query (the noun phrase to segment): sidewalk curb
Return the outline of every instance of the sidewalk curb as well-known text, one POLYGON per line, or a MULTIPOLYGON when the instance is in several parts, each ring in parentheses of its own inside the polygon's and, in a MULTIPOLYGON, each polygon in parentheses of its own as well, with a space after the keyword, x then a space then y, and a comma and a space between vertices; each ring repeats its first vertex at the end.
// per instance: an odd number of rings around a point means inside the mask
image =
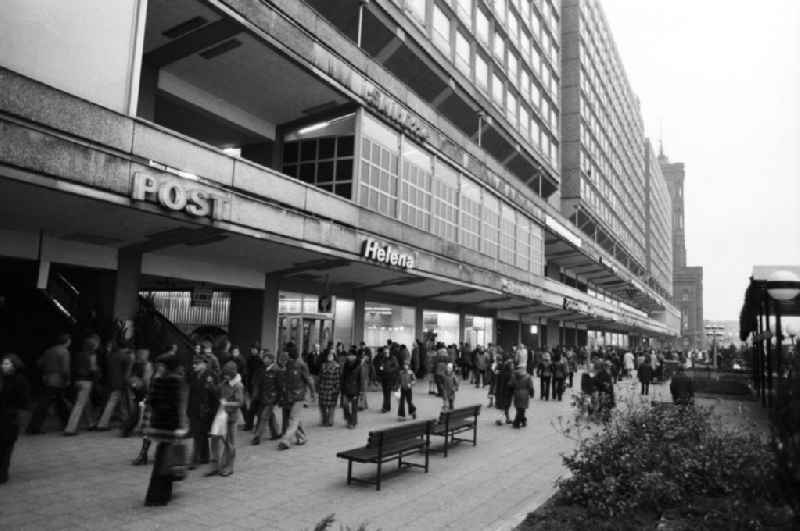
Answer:
POLYGON ((492 527, 492 531, 512 531, 523 522, 529 513, 534 511, 548 500, 557 491, 554 487, 534 497, 533 499, 526 509, 504 520, 500 521, 499 525, 492 527))

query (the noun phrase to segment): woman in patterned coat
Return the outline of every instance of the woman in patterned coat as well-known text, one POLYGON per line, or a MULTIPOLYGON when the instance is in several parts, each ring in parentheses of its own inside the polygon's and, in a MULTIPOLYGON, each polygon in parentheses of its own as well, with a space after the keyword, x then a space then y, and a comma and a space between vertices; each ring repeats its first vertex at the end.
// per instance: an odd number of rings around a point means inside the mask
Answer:
POLYGON ((324 426, 333 426, 333 420, 334 414, 337 404, 339 394, 341 371, 340 365, 335 360, 334 352, 331 348, 327 353, 326 360, 323 364, 320 371, 320 381, 318 393, 321 418, 321 424, 324 426))

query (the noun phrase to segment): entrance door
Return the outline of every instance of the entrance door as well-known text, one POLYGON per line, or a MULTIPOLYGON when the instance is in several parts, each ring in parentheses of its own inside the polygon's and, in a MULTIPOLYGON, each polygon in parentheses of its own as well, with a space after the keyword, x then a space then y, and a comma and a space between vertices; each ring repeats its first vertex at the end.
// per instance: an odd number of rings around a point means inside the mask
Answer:
POLYGON ((328 342, 332 340, 333 328, 333 321, 330 319, 314 318, 303 318, 303 351, 310 350, 314 344, 319 344, 322 351, 327 346, 328 342))

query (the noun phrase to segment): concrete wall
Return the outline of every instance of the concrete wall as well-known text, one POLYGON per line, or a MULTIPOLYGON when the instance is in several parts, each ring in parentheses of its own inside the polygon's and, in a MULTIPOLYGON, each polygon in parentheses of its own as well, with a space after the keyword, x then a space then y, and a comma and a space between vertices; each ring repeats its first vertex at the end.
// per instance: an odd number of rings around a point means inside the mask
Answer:
POLYGON ((0 65, 68 92, 123 113, 128 113, 136 23, 140 0, 81 0, 77 2, 60 0, 5 0, 2 4, 2 15, 0 19, 0 65))

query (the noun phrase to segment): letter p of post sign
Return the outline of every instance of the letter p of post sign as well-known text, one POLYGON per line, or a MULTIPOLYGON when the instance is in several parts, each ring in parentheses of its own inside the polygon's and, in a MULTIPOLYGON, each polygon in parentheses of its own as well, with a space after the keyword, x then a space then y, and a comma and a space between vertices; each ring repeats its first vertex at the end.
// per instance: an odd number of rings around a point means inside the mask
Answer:
POLYGON ((388 265, 396 266, 408 270, 413 269, 414 265, 414 259, 412 255, 398 252, 389 245, 380 243, 372 239, 366 239, 362 245, 362 256, 368 260, 388 265))

